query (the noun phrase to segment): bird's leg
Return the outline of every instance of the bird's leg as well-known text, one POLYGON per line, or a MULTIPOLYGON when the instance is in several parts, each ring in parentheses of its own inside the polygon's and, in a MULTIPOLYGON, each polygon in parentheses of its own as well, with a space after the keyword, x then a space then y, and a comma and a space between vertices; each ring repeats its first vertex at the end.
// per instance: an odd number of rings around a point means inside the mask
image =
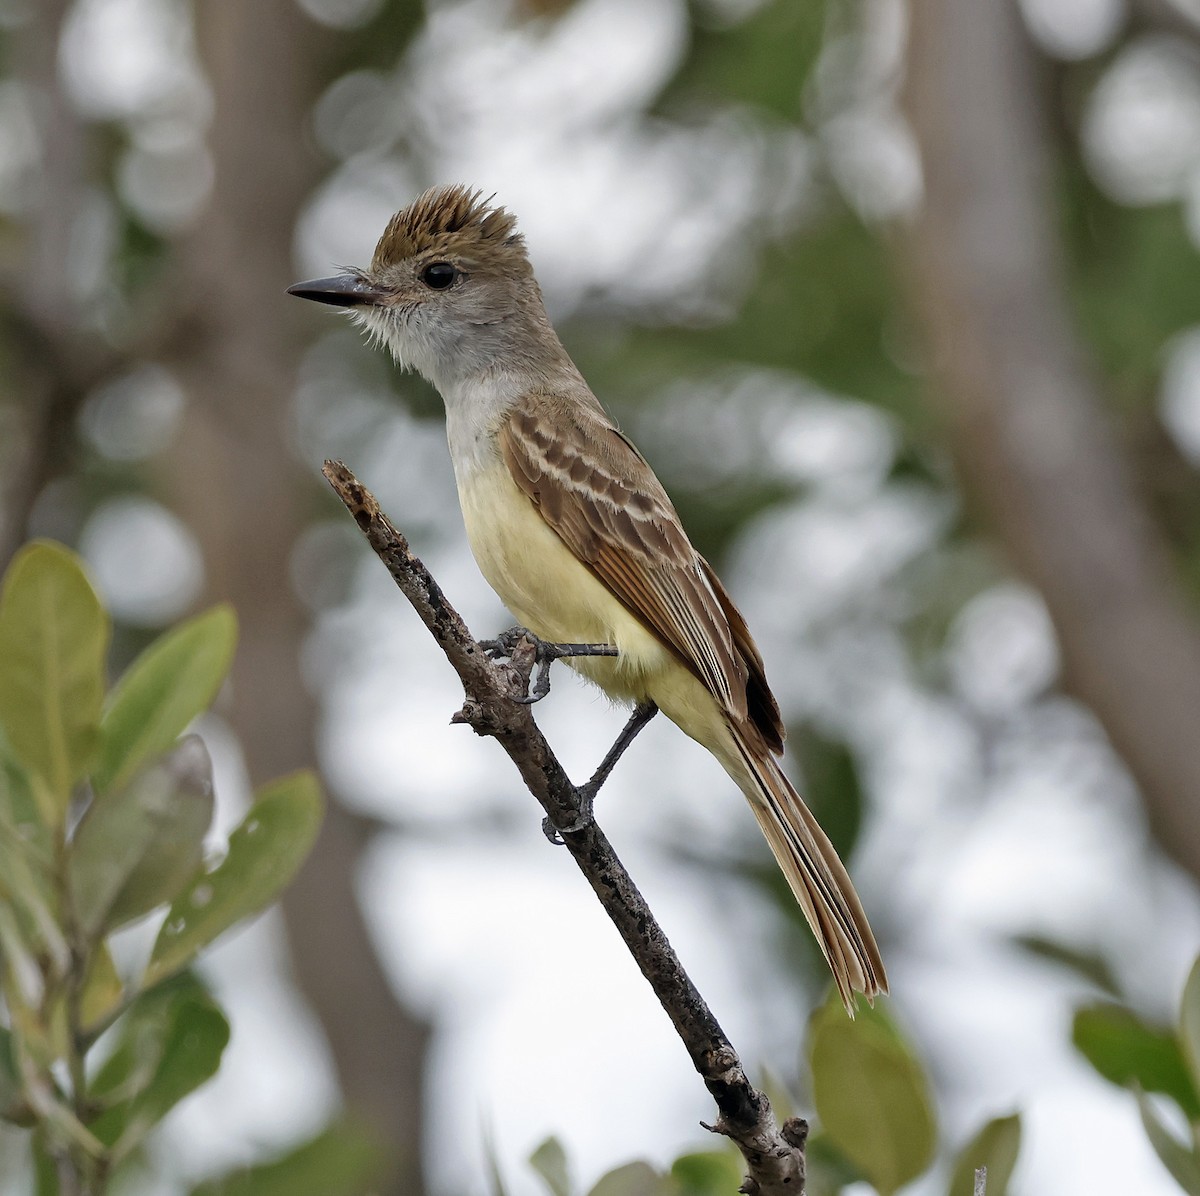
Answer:
POLYGON ((536 658, 538 669, 530 695, 516 699, 524 704, 534 704, 550 693, 550 671, 552 663, 556 660, 566 658, 594 656, 616 657, 619 651, 615 646, 606 644, 566 643, 553 643, 536 640, 536 658))
MULTIPOLYGON (((642 729, 658 712, 658 706, 650 700, 636 706, 630 717, 615 741, 589 780, 577 788, 580 806, 579 815, 574 825, 566 829, 568 833, 582 829, 593 821, 593 808, 596 795, 609 776, 617 762, 642 729)), ((552 843, 562 843, 561 835, 548 818, 543 823, 543 830, 552 843)))
MULTIPOLYGON (((525 693, 513 699, 523 704, 534 704, 550 692, 550 668, 555 660, 572 657, 599 656, 616 657, 619 649, 610 644, 556 643, 542 640, 527 629, 517 626, 507 630, 494 639, 478 642, 491 659, 507 659, 525 671, 525 693), (536 663, 537 673, 530 692, 528 677, 536 663), (532 646, 532 660, 527 654, 530 649, 524 645, 532 646)), ((651 700, 637 705, 619 735, 589 780, 576 789, 580 805, 579 817, 567 831, 579 830, 592 822, 595 797, 620 758, 642 729, 658 712, 658 707, 651 700)), ((547 818, 543 822, 543 831, 552 842, 562 842, 559 832, 547 818)))
POLYGON ((618 649, 610 644, 555 643, 542 640, 524 627, 513 627, 502 633, 496 639, 480 641, 480 645, 492 659, 506 658, 521 666, 524 662, 515 658, 522 640, 528 640, 533 646, 533 659, 527 668, 531 673, 534 663, 537 667, 537 674, 530 692, 528 674, 525 683, 527 693, 513 699, 523 704, 535 704, 550 693, 550 669, 553 662, 558 659, 589 656, 618 656, 618 649))
POLYGON ((582 800, 581 805, 584 821, 590 821, 595 797, 618 761, 642 729, 653 719, 659 709, 653 701, 648 700, 636 706, 617 738, 589 780, 578 788, 582 800))

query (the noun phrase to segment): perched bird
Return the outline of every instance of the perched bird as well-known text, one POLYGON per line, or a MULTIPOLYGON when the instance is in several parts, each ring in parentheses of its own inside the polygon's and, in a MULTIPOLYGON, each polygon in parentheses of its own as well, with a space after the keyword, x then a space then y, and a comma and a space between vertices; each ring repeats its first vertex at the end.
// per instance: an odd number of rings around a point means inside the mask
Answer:
POLYGON ((856 991, 870 999, 887 988, 884 966, 867 919, 842 862, 778 762, 785 728, 747 624, 709 564, 692 546, 671 501, 646 460, 605 411, 568 355, 550 322, 514 216, 462 185, 433 188, 389 220, 368 268, 293 286, 294 295, 346 308, 402 364, 429 379, 445 401, 449 447, 470 547, 483 574, 513 615, 542 642, 607 645, 616 655, 577 655, 568 662, 614 699, 636 704, 626 740, 658 709, 716 757, 744 794, 829 963, 841 997, 852 1013, 856 991))

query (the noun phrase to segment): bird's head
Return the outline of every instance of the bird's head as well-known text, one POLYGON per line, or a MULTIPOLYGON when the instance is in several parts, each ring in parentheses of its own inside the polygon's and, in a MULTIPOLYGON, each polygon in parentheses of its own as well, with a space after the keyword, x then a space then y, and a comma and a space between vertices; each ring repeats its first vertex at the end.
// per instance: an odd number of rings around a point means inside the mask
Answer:
POLYGON ((386 344, 401 365, 415 369, 434 381, 488 367, 490 358, 511 356, 531 334, 536 338, 548 329, 541 298, 515 218, 476 191, 459 184, 432 188, 392 217, 378 242, 370 266, 289 287, 290 294, 344 308, 379 341, 386 344))

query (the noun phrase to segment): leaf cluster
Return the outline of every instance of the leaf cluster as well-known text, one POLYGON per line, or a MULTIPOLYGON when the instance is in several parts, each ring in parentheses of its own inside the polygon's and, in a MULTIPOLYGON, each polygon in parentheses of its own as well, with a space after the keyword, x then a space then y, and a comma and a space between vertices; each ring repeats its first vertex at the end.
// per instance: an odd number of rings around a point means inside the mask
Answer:
MULTIPOLYGON (((1006 1196, 1020 1149, 1021 1125, 1018 1114, 996 1118, 983 1125, 962 1148, 948 1155, 940 1144, 929 1080, 911 1045, 882 1009, 864 1009, 853 1021, 846 1018, 840 1002, 833 1000, 814 1011, 807 1037, 812 1096, 819 1124, 806 1143, 808 1196, 832 1196, 852 1184, 869 1183, 880 1196, 889 1196, 938 1166, 949 1175, 943 1190, 950 1196, 972 1196, 976 1169, 986 1168, 988 1196, 1006 1196)), ((692 1152, 677 1158, 665 1173, 640 1160, 606 1173, 585 1196, 725 1196, 740 1189, 744 1161, 731 1145, 723 1150, 692 1152)), ((550 1138, 535 1150, 529 1161, 552 1196, 576 1196, 567 1157, 558 1139, 550 1138)), ((770 1092, 777 1116, 790 1115, 786 1093, 770 1092)), ((494 1196, 505 1196, 505 1186, 493 1163, 494 1196)))
POLYGON ((1200 959, 1196 961, 1186 983, 1177 1020, 1173 1026, 1156 1025, 1128 1006, 1113 1001, 1091 1004, 1076 1011, 1071 1036, 1076 1047, 1106 1081, 1133 1090, 1148 1138, 1160 1160, 1185 1192, 1200 1196, 1200 959), (1173 1119, 1186 1129, 1182 1140, 1171 1125, 1173 1119))
POLYGON ((59 545, 37 541, 13 558, 0 595, 0 1118, 31 1129, 42 1192, 102 1193, 113 1173, 178 1102, 215 1073, 231 1031, 219 1006, 188 969, 201 951, 232 926, 273 902, 315 842, 322 806, 318 784, 310 773, 296 773, 264 787, 221 853, 207 849, 214 808, 212 764, 203 742, 186 728, 212 704, 233 660, 237 626, 232 611, 221 605, 169 631, 146 649, 109 690, 104 673, 112 623, 76 556, 59 545), (130 966, 119 968, 114 933, 155 916, 159 928, 130 966))

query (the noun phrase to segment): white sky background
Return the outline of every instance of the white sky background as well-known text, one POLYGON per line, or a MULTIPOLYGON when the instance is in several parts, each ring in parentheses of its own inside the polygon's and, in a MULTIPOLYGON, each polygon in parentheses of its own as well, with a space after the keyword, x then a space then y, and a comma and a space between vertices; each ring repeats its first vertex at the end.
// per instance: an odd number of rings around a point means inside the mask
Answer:
MULTIPOLYGON (((1054 640, 1038 597, 1011 582, 990 587, 960 612, 942 663, 948 693, 916 669, 897 627, 907 605, 952 566, 937 545, 951 512, 936 493, 887 481, 897 435, 879 411, 772 374, 734 374, 674 391, 631 430, 671 488, 711 483, 757 453, 775 478, 804 483, 803 495, 751 525, 724 573, 755 631, 790 719, 805 715, 860 749, 873 803, 853 869, 888 952, 894 1008, 936 1075, 947 1138, 961 1141, 985 1118, 1020 1108, 1025 1120, 1020 1193, 1177 1192, 1145 1142, 1132 1099, 1096 1080, 1068 1046, 1069 1017, 1087 991, 1004 944, 1012 934, 1034 932, 1111 952, 1133 994, 1167 1018, 1200 939, 1194 890, 1151 852, 1137 799, 1091 716, 1047 690, 1058 668, 1054 640)), ((712 1146, 696 1123, 713 1110, 665 1018, 565 853, 543 842, 537 809, 496 747, 447 722, 461 699, 448 668, 375 561, 358 554, 349 602, 321 613, 305 659, 311 676, 333 681, 323 736, 323 762, 335 787, 411 833, 381 838, 362 869, 362 897, 399 991, 439 1023, 430 1077, 430 1163, 437 1191, 483 1193, 482 1141, 490 1133, 516 1196, 541 1190, 522 1161, 546 1134, 562 1137, 580 1182, 636 1156, 664 1163, 684 1149, 712 1146), (368 652, 356 629, 368 622, 385 649, 368 652)), ((804 207, 811 147, 802 136, 728 116, 685 129, 640 121, 640 106, 669 71, 685 34, 682 0, 583 0, 556 26, 510 30, 493 2, 442 6, 396 77, 358 73, 332 87, 315 114, 318 136, 344 163, 315 199, 297 235, 298 277, 367 258, 387 216, 431 180, 478 182, 517 212, 556 315, 597 290, 620 302, 711 315, 745 279, 707 285, 714 248, 757 215, 781 222, 804 207), (397 139, 421 147, 429 179, 391 152, 397 139)), ((775 972, 773 914, 750 893, 681 866, 670 844, 753 844, 757 833, 737 791, 701 750, 659 719, 633 748, 601 796, 600 818, 747 1064, 794 1076, 807 1011, 775 972)), ((164 1165, 211 1170, 318 1127, 334 1101, 330 1069, 309 1017, 283 980, 279 925, 270 916, 216 951, 208 968, 233 1019, 234 1040, 219 1078, 179 1110, 160 1149, 164 1165)), ((186 31, 168 0, 83 0, 63 57, 80 103, 97 114, 128 116, 138 130, 121 185, 165 230, 185 224, 206 190, 203 89, 190 69, 186 31)), ((313 347, 301 370, 294 448, 309 462, 346 452, 479 634, 508 625, 466 552, 439 423, 414 421, 345 366, 345 335, 330 316, 330 336, 313 347)), ((1132 202, 1200 195, 1200 87, 1194 66, 1161 44, 1132 46, 1096 93, 1086 143, 1101 181, 1132 202)), ((901 213, 919 197, 919 171, 879 79, 894 61, 900 9, 890 0, 877 7, 876 79, 846 84, 823 137, 840 185, 869 218, 901 213)), ((197 562, 188 533, 152 502, 100 510, 83 546, 116 608, 132 620, 169 620, 186 607, 197 562), (171 551, 179 565, 164 577, 143 568, 171 551)), ((169 378, 141 374, 89 403, 83 431, 118 460, 160 448, 180 401, 169 378)), ((538 718, 574 777, 589 773, 624 717, 561 670, 538 718)), ((1026 0, 1030 26, 1056 53, 1096 53, 1120 22, 1117 0, 1026 0)), ((1193 338, 1177 345, 1163 407, 1181 444, 1200 444, 1200 365, 1193 338)), ((215 719, 208 725, 230 823, 243 787, 231 738, 215 719)), ((345 528, 319 527, 297 557, 300 576, 348 550, 345 528)), ((16 120, 0 138, 0 192, 29 150, 16 120)), ((7 92, 0 110, 19 114, 21 97, 7 92)))

